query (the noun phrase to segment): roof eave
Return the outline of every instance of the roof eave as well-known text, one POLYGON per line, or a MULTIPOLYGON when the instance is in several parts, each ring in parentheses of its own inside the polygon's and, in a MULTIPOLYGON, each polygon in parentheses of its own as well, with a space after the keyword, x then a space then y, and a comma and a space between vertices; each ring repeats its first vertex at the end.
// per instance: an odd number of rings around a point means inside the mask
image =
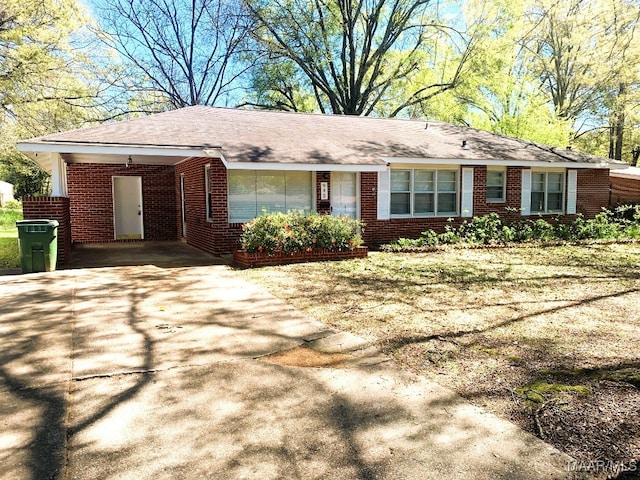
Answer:
POLYGON ((380 164, 342 164, 320 163, 296 163, 260 162, 248 162, 230 161, 225 164, 228 170, 276 170, 299 171, 311 171, 315 172, 322 171, 349 172, 381 172, 387 170, 387 165, 381 161, 380 164))
POLYGON ((145 145, 77 143, 73 142, 31 142, 26 141, 17 143, 17 149, 24 153, 37 153, 44 152, 48 153, 71 154, 78 153, 94 155, 127 155, 150 156, 177 156, 192 157, 196 156, 211 157, 218 157, 219 153, 220 147, 204 146, 167 146, 145 145))
POLYGON ((538 161, 516 160, 499 160, 477 159, 434 158, 415 158, 393 157, 382 157, 389 164, 406 164, 455 165, 475 165, 524 167, 543 168, 562 168, 585 169, 623 169, 629 166, 623 162, 607 161, 604 159, 600 162, 556 161, 538 161))

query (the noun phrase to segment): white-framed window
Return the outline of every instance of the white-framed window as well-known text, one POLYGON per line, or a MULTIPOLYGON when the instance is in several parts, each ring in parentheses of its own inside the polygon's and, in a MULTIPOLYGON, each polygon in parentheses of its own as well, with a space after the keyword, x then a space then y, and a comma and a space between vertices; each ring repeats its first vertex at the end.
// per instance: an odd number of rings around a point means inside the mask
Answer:
POLYGON ((204 167, 205 196, 205 203, 206 221, 212 221, 213 217, 212 205, 211 196, 211 165, 207 163, 204 167))
POLYGON ((297 171, 265 171, 243 170, 228 170, 228 201, 229 223, 243 223, 251 220, 262 214, 264 210, 271 212, 276 211, 282 212, 295 211, 310 212, 312 208, 313 177, 311 172, 297 171))
POLYGON ((398 169, 390 171, 390 210, 391 216, 402 217, 412 216, 416 217, 435 216, 456 216, 458 212, 458 199, 459 191, 458 170, 432 169, 416 169, 402 170, 398 169))
POLYGON ((487 171, 486 182, 486 201, 489 203, 498 203, 505 202, 506 198, 505 194, 506 190, 506 171, 502 169, 489 168, 487 171))
POLYGON ((565 180, 565 176, 564 172, 539 171, 532 171, 531 176, 531 213, 562 213, 564 209, 565 180))

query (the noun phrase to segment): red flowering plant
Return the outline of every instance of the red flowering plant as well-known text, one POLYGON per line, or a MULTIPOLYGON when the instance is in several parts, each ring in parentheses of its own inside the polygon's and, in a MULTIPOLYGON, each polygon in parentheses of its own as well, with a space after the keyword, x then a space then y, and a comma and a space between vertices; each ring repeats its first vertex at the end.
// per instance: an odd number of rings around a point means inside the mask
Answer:
POLYGON ((264 212, 261 216, 243 225, 243 233, 241 239, 242 248, 246 251, 251 253, 258 252, 270 254, 279 253, 288 253, 311 252, 323 249, 339 251, 358 247, 362 242, 360 234, 364 225, 359 221, 347 217, 312 214, 305 214, 298 212, 283 213, 279 212, 264 212))

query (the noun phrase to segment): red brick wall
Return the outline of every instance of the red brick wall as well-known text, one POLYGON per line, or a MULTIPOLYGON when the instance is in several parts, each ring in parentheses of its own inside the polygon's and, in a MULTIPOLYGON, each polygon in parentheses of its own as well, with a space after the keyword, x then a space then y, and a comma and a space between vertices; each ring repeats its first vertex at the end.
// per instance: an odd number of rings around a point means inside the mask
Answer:
POLYGON ((577 213, 581 213, 588 218, 592 218, 596 215, 601 212, 603 207, 609 207, 610 195, 609 169, 579 169, 577 173, 577 213))
POLYGON ((358 258, 366 258, 368 254, 368 247, 358 247, 350 250, 334 251, 324 250, 306 253, 308 252, 289 254, 284 253, 274 254, 250 253, 243 251, 234 250, 233 257, 233 261, 234 265, 244 268, 251 268, 272 265, 280 265, 296 263, 328 261, 353 259, 358 258))
POLYGON ((70 205, 69 198, 63 197, 25 197, 23 200, 23 218, 27 220, 40 219, 57 220, 59 223, 57 234, 57 248, 58 252, 57 259, 57 265, 61 266, 70 258, 71 248, 71 240, 70 205))
POLYGON ((144 240, 176 240, 175 198, 174 167, 155 165, 132 165, 127 168, 123 165, 87 164, 68 164, 67 169, 68 190, 70 205, 72 241, 77 243, 110 242, 114 241, 114 229, 112 183, 112 176, 142 176, 144 240))
POLYGON ((611 194, 610 206, 612 207, 632 203, 640 203, 640 178, 636 179, 610 176, 611 194))
POLYGON ((227 186, 227 170, 219 159, 208 158, 192 158, 175 166, 175 190, 176 206, 174 215, 176 219, 178 237, 182 236, 181 204, 180 189, 180 175, 184 174, 187 234, 186 243, 216 255, 228 254, 239 248, 240 244, 239 240, 242 230, 241 224, 228 224, 227 186), (211 163, 211 197, 213 216, 212 222, 206 220, 205 179, 204 166, 211 163))
POLYGON ((522 167, 508 167, 506 170, 506 187, 505 202, 487 202, 486 197, 486 190, 487 166, 474 166, 474 205, 473 216, 482 216, 494 212, 499 213, 501 217, 513 220, 520 218, 519 210, 521 207, 521 193, 522 167))

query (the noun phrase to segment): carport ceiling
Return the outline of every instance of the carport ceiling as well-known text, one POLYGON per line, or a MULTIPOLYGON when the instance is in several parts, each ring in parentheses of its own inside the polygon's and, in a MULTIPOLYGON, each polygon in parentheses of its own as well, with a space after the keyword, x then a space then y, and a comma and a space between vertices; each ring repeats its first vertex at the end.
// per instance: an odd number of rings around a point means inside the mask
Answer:
POLYGON ((129 155, 123 154, 106 154, 70 153, 60 153, 61 157, 69 164, 80 163, 120 164, 145 165, 175 165, 189 157, 189 155, 179 156, 138 155, 134 154, 129 155), (127 161, 131 157, 131 162, 127 161))

